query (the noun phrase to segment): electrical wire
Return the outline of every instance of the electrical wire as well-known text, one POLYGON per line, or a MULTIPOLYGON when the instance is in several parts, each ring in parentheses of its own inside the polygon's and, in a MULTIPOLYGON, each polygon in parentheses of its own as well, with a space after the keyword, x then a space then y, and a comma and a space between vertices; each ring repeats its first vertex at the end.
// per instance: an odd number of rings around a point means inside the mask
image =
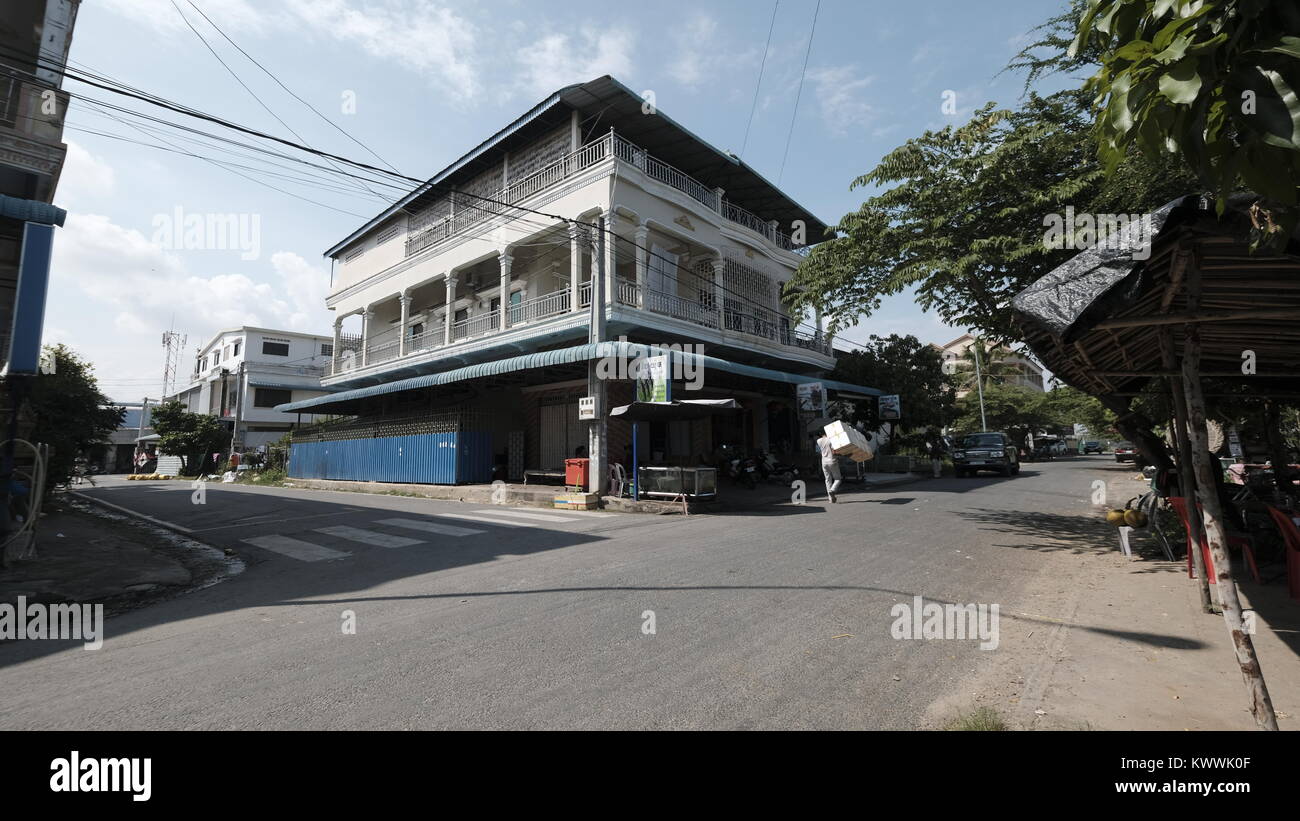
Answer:
POLYGON ((804 59, 790 124, 777 183, 780 184, 786 163, 794 129, 797 118, 797 114, 809 58, 811 52, 821 0, 818 0, 812 22, 808 44, 804 59))
POLYGON ((771 20, 755 89, 740 155, 744 156, 761 87, 761 83, 769 50, 776 17, 779 6, 779 0, 775 0, 771 20))

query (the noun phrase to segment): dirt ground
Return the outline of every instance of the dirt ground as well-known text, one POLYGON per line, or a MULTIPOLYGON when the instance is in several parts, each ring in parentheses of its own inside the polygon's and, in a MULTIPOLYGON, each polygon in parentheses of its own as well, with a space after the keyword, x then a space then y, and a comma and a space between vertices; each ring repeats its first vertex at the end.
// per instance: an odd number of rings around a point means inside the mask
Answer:
MULTIPOLYGON (((1127 558, 1119 550, 1116 532, 1098 527, 1098 548, 1085 551, 1074 538, 1067 549, 1048 552, 1050 563, 1017 606, 1006 605, 1002 613, 1001 644, 988 663, 926 713, 926 726, 940 727, 980 707, 991 707, 1011 729, 1080 730, 1253 730, 1257 726, 1248 709, 1246 692, 1223 617, 1201 612, 1197 591, 1182 562, 1172 563, 1145 550, 1127 558)), ((1240 585, 1244 603, 1256 611, 1257 626, 1254 643, 1282 730, 1300 730, 1300 604, 1288 598, 1284 579, 1260 586, 1248 580, 1240 585)), ((1109 498, 1125 499, 1145 491, 1145 485, 1130 475, 1110 481, 1109 498)), ((1134 548, 1149 546, 1143 539, 1134 548)))

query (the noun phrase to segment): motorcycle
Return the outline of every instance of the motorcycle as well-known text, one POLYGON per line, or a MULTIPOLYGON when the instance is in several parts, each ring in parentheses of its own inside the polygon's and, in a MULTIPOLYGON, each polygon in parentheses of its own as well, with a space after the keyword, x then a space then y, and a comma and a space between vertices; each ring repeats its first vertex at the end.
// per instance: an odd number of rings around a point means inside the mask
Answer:
POLYGON ((778 462, 774 455, 758 451, 758 470, 765 481, 773 481, 785 485, 789 485, 798 478, 799 474, 798 468, 790 464, 778 462))

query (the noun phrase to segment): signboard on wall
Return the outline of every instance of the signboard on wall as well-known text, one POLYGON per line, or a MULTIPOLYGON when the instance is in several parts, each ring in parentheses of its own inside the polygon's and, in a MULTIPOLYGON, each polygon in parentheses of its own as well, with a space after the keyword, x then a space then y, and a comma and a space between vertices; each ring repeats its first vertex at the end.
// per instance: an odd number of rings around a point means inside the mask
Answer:
POLYGON ((801 414, 808 414, 820 417, 826 415, 826 393, 823 383, 819 382, 797 384, 796 388, 797 406, 801 414))
POLYGON ((878 415, 880 420, 885 421, 901 419, 901 412, 900 399, 899 395, 883 395, 878 398, 878 415))
POLYGON ((645 402, 671 402, 671 389, 669 355, 662 355, 644 358, 639 365, 636 378, 636 401, 645 402))

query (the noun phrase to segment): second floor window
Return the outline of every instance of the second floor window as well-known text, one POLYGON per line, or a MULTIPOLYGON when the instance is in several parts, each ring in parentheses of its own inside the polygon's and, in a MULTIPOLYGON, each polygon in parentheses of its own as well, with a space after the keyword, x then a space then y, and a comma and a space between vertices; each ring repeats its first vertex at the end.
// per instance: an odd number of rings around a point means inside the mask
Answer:
POLYGON ((320 355, 324 357, 332 357, 333 355, 334 347, 332 343, 321 343, 320 355))
POLYGON ((284 404, 292 401, 292 390, 264 388, 256 388, 254 398, 254 406, 258 408, 272 408, 280 404, 284 404))
POLYGON ((283 342, 267 340, 263 340, 262 351, 262 355, 277 356, 289 356, 289 346, 288 342, 283 342))

